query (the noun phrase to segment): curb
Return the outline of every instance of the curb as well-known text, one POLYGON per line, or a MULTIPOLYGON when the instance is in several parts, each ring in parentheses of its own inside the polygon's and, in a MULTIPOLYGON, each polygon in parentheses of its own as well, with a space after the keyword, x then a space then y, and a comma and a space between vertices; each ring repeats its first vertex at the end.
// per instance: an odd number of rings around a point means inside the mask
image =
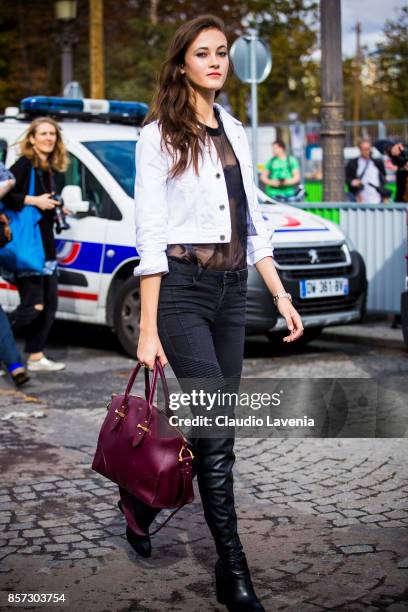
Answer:
POLYGON ((408 350, 404 342, 401 329, 401 340, 390 338, 378 337, 374 336, 354 335, 346 333, 331 331, 327 327, 327 331, 324 330, 319 338, 331 341, 352 343, 357 344, 359 343, 368 346, 374 346, 402 350, 408 350))

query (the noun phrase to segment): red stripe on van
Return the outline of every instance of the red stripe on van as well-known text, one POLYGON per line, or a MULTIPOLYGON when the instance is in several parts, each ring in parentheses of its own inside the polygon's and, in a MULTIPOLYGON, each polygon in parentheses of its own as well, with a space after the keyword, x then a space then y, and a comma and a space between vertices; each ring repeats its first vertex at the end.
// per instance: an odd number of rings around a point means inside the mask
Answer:
POLYGON ((97 301, 98 299, 98 294, 91 294, 80 292, 66 290, 60 289, 57 294, 61 297, 63 297, 75 299, 80 299, 93 301, 97 301))
MULTIPOLYGON (((57 294, 61 297, 76 299, 80 299, 92 301, 98 301, 98 294, 92 294, 74 291, 59 289, 57 294)), ((17 290, 17 286, 4 282, 0 282, 0 289, 13 290, 13 291, 17 290)))
POLYGON ((15 290, 17 289, 15 285, 12 285, 6 282, 0 282, 0 289, 15 290))

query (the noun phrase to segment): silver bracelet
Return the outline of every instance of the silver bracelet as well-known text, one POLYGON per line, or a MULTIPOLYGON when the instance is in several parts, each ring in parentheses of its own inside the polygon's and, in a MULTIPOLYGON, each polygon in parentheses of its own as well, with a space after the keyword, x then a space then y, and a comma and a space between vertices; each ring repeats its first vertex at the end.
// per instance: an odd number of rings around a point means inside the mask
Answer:
POLYGON ((273 299, 275 306, 280 298, 288 298, 292 303, 292 297, 290 293, 285 292, 281 292, 274 295, 273 294, 273 299))

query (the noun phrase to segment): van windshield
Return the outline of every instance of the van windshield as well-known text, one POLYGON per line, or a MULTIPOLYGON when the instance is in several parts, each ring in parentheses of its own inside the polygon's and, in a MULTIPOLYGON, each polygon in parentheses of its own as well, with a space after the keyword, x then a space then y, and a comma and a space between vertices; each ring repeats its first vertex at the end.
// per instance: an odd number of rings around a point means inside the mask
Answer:
POLYGON ((130 197, 134 197, 135 165, 135 151, 136 141, 89 141, 81 143, 92 152, 99 161, 103 164, 124 190, 130 197))

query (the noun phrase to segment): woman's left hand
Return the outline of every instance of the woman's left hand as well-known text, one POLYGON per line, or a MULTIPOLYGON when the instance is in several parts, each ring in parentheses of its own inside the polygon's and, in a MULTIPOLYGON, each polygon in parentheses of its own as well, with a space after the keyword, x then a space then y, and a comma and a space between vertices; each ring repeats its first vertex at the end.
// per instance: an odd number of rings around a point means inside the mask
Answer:
POLYGON ((286 298, 281 298, 277 300, 277 308, 280 313, 284 318, 286 322, 288 328, 291 333, 287 336, 283 338, 283 342, 291 342, 296 340, 302 336, 303 332, 303 325, 299 314, 294 307, 290 301, 286 298))

